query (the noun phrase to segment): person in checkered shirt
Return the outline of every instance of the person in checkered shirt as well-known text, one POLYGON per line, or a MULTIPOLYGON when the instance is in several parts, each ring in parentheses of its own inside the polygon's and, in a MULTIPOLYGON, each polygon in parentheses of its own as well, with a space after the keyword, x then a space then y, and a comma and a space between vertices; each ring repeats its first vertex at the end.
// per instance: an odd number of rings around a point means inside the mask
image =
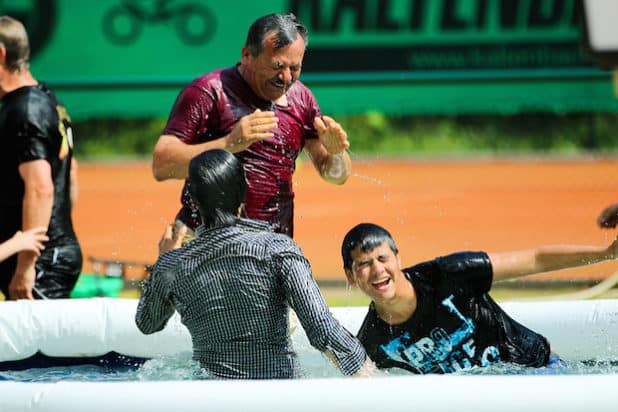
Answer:
POLYGON ((312 345, 327 355, 344 375, 371 375, 374 368, 360 342, 333 317, 312 275, 310 265, 300 248, 288 235, 274 232, 268 222, 239 218, 246 191, 246 182, 241 162, 232 154, 222 149, 206 151, 192 159, 189 166, 189 190, 199 208, 204 223, 197 228, 197 238, 179 249, 182 233, 171 236, 171 228, 167 229, 159 245, 161 253, 150 276, 144 281, 135 320, 138 327, 145 335, 162 330, 176 310, 192 336, 194 357, 209 376, 221 378, 256 379, 291 378, 300 377, 302 373, 290 336, 289 309, 294 309, 312 345))

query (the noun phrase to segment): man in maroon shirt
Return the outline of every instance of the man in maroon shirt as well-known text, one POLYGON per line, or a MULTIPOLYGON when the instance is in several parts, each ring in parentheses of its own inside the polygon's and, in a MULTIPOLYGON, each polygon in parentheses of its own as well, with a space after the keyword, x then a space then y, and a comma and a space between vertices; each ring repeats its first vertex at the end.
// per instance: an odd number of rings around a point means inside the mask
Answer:
MULTIPOLYGON (((308 38, 307 29, 291 14, 271 14, 257 19, 249 29, 246 43, 241 50, 241 61, 236 66, 213 71, 200 76, 182 90, 173 107, 167 124, 154 149, 152 166, 154 177, 159 181, 170 179, 187 179, 189 160, 206 150, 218 148, 233 152, 243 162, 248 184, 245 211, 247 217, 267 221, 279 232, 293 236, 293 197, 292 179, 296 159, 303 147, 324 180, 336 184, 343 184, 351 173, 351 160, 345 149, 349 147, 346 131, 331 118, 322 115, 315 98, 309 89, 298 80, 308 38)), ((199 213, 192 201, 185 183, 181 200, 182 207, 176 220, 194 230, 200 223, 199 213)))

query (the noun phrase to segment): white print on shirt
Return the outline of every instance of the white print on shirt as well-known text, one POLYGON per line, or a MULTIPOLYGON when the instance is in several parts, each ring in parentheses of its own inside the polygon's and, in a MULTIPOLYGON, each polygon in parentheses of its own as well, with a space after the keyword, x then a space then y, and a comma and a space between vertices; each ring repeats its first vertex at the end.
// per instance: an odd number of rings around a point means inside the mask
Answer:
MULTIPOLYGON (((398 362, 406 363, 422 374, 439 372, 448 373, 471 368, 475 363, 476 348, 473 336, 475 326, 472 320, 463 316, 453 303, 453 294, 441 302, 452 313, 462 321, 462 325, 450 334, 440 327, 433 328, 428 335, 412 343, 409 333, 405 332, 400 336, 392 340, 387 344, 380 346, 388 358, 398 362)), ((483 350, 480 360, 481 366, 486 366, 500 361, 498 349, 494 346, 488 346, 483 350)))

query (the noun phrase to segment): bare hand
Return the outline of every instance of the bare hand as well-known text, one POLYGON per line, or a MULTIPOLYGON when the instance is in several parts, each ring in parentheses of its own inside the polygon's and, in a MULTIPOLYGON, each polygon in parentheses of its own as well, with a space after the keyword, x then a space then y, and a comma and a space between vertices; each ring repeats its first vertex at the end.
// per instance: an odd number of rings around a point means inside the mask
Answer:
POLYGON ((274 137, 273 130, 277 128, 278 124, 278 119, 273 111, 262 111, 258 108, 254 112, 241 118, 236 125, 228 137, 228 147, 231 152, 238 152, 245 149, 255 142, 274 137))
POLYGON ((10 240, 15 242, 16 249, 19 251, 29 251, 33 252, 39 257, 41 252, 45 248, 43 243, 49 240, 48 236, 46 234, 47 227, 38 227, 23 231, 17 231, 10 240))
POLYGON ((34 299, 32 292, 35 282, 35 268, 31 267, 30 269, 23 273, 16 272, 10 282, 9 287, 9 296, 11 300, 25 299, 30 300, 34 299))
POLYGON ((609 206, 603 210, 597 219, 597 223, 599 227, 604 228, 615 228, 618 223, 618 202, 609 206))
POLYGON ((169 224, 171 225, 167 225, 161 238, 158 245, 159 247, 159 254, 163 254, 172 250, 180 248, 182 244, 182 241, 187 232, 187 226, 185 225, 180 226, 175 234, 173 230, 174 224, 169 224))
POLYGON ((347 136, 347 134, 340 124, 336 122, 333 118, 324 115, 322 118, 316 117, 314 120, 314 125, 317 129, 320 141, 330 155, 340 154, 350 146, 347 136))
POLYGON ((367 357, 367 358, 361 369, 354 374, 353 377, 374 377, 379 376, 383 374, 375 365, 371 359, 367 357))

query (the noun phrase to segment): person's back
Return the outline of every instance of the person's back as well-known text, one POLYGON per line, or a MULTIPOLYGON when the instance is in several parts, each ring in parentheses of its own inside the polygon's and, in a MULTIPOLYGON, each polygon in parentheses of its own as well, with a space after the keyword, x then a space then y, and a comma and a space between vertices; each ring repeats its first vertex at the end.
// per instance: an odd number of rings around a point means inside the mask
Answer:
POLYGON ((218 377, 237 378, 290 378, 298 375, 298 365, 290 342, 286 279, 282 279, 276 268, 285 253, 286 258, 303 259, 300 251, 288 237, 264 230, 268 227, 264 223, 248 220, 241 220, 236 225, 220 228, 207 229, 203 227, 198 228, 198 239, 164 257, 159 264, 170 264, 170 269, 176 275, 170 289, 175 307, 192 336, 195 359, 210 373, 218 377))
MULTIPOLYGON (((147 334, 161 330, 176 310, 192 336, 194 356, 210 376, 224 378, 262 379, 293 378, 301 374, 291 342, 289 323, 289 307, 294 310, 312 346, 325 353, 345 375, 369 373, 372 365, 359 341, 337 322, 330 312, 313 277, 309 263, 296 243, 286 235, 274 232, 267 222, 238 218, 247 191, 242 164, 233 154, 223 150, 207 150, 190 161, 189 188, 198 205, 204 224, 197 228, 197 237, 185 246, 165 253, 170 227, 160 242, 161 254, 150 276, 145 280, 135 319, 138 329, 147 334)), ((180 245, 178 232, 172 243, 180 245)))

